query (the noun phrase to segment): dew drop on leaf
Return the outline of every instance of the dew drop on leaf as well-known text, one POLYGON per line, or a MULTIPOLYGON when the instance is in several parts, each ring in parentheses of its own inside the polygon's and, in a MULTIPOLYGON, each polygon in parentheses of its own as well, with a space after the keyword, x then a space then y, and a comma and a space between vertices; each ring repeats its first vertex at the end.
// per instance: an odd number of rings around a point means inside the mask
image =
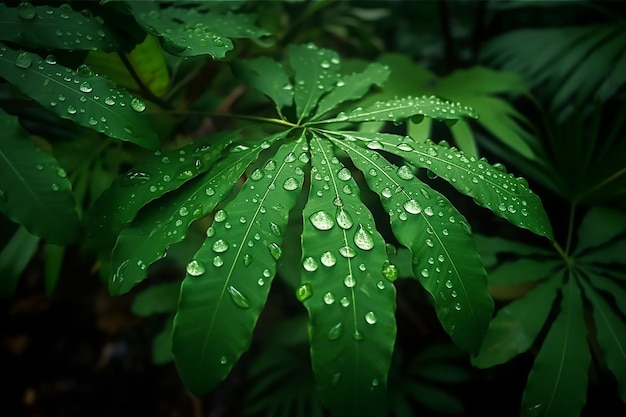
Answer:
POLYGON ((349 169, 344 167, 337 173, 338 178, 344 181, 347 181, 351 179, 352 177, 352 175, 349 169))
POLYGON ((131 101, 130 106, 131 104, 131 108, 137 112, 142 112, 144 111, 146 107, 145 103, 141 100, 137 98, 133 98, 131 101))
POLYGON ((288 191, 292 191, 298 189, 299 185, 298 181, 293 177, 290 177, 285 180, 283 184, 283 188, 288 191))
POLYGON ((32 54, 29 52, 22 52, 17 56, 16 60, 15 65, 20 68, 25 69, 30 67, 32 63, 32 54))
POLYGON ((279 244, 275 242, 271 242, 268 246, 271 255, 275 260, 279 260, 282 255, 282 250, 279 245, 279 244))
POLYGON ((318 265, 314 258, 309 256, 310 257, 306 257, 303 261, 303 268, 307 271, 312 272, 317 270, 318 269, 318 265))
POLYGON ((376 323, 377 322, 377 318, 374 312, 372 311, 370 311, 365 314, 365 320, 367 323, 372 325, 376 323))
POLYGON ((353 275, 352 274, 348 274, 344 279, 344 285, 348 288, 352 288, 356 285, 356 281, 353 275))
POLYGON ((334 223, 333 219, 327 212, 323 211, 319 211, 312 214, 309 218, 310 221, 315 228, 322 231, 329 230, 333 227, 334 223))
POLYGON ((85 81, 80 84, 79 89, 81 92, 88 93, 92 92, 93 89, 92 84, 87 81, 85 81))
POLYGON ((244 266, 249 266, 251 264, 252 260, 252 255, 251 255, 247 253, 243 256, 243 260, 244 266))
POLYGON ((348 258, 353 258, 356 256, 356 252, 355 249, 349 246, 344 246, 339 248, 339 252, 343 257, 348 258))
POLYGON ((93 71, 89 66, 85 64, 81 64, 77 69, 76 71, 78 75, 82 77, 87 78, 94 76, 94 72, 93 71))
POLYGON ((403 204, 404 209, 409 213, 414 214, 420 214, 422 210, 419 204, 416 200, 412 199, 410 199, 403 204))
POLYGON ((227 218, 227 214, 225 210, 221 209, 222 210, 217 211, 214 217, 215 222, 222 222, 226 220, 227 218))
POLYGON ((187 264, 186 269, 187 273, 190 275, 195 277, 200 276, 204 274, 206 270, 205 266, 200 261, 196 260, 192 260, 187 264))
POLYGON ((431 206, 428 206, 424 208, 424 213, 429 216, 433 216, 434 214, 434 212, 431 206))
POLYGON ((224 263, 223 258, 222 260, 221 256, 218 255, 213 258, 213 265, 216 267, 221 267, 224 263))
POLYGON ((345 296, 340 299, 340 303, 344 308, 349 306, 350 304, 350 300, 346 297, 345 296))
POLYGON ((60 190, 60 186, 56 183, 52 183, 51 185, 51 189, 54 191, 58 191, 60 190))
POLYGON ((367 148, 374 150, 378 150, 383 149, 383 146, 381 142, 374 140, 372 141, 371 141, 366 144, 367 148))
POLYGON ((223 239, 219 239, 214 242, 212 246, 212 250, 217 253, 222 253, 228 250, 229 246, 227 242, 223 239))
POLYGON ((303 302, 308 299, 313 295, 311 284, 307 283, 300 285, 296 290, 296 297, 299 301, 303 302))
POLYGON ((343 208, 339 208, 337 211, 336 221, 338 226, 343 229, 346 230, 350 229, 353 225, 353 221, 350 215, 343 208))
POLYGON ((18 5, 18 13, 19 17, 25 20, 33 20, 36 15, 36 10, 32 3, 28 2, 23 2, 18 5))
POLYGON ((327 336, 329 340, 336 340, 342 335, 343 331, 343 325, 341 321, 330 328, 329 332, 328 332, 327 336))
POLYGON ((320 260, 323 265, 327 267, 331 267, 335 265, 336 263, 336 257, 330 251, 326 251, 328 252, 325 252, 321 255, 320 260))
POLYGON ((281 237, 282 235, 282 231, 280 226, 273 222, 270 222, 270 229, 272 233, 273 234, 278 237, 281 237))
POLYGON ((250 303, 248 298, 236 288, 232 285, 228 287, 228 291, 231 298, 235 305, 241 308, 246 309, 250 307, 250 303))
POLYGON ((357 247, 361 249, 366 251, 371 250, 374 246, 374 241, 370 233, 364 229, 364 227, 360 224, 354 235, 354 242, 357 247))
POLYGON ((274 171, 276 168, 276 164, 275 160, 271 159, 269 160, 268 160, 265 166, 265 169, 269 171, 274 171))
POLYGON ((445 283, 446 288, 451 289, 453 287, 453 283, 449 280, 448 279, 445 283))
POLYGON ((383 281, 381 280, 379 280, 376 285, 378 289, 383 290, 385 287, 385 285, 383 281))
POLYGON ((404 165, 403 165, 399 167, 397 171, 397 175, 402 179, 407 180, 414 178, 414 174, 408 166, 404 165))
POLYGON ((422 277, 427 278, 431 275, 430 274, 428 270, 429 269, 423 268, 425 269, 422 269, 420 273, 422 277))
POLYGON ((399 274, 398 268, 394 265, 386 261, 382 269, 382 273, 384 277, 388 280, 392 282, 396 280, 398 278, 399 274))
POLYGON ((455 306, 455 310, 460 311, 462 308, 460 304, 461 303, 456 303, 455 306))
POLYGON ((326 292, 323 297, 324 304, 331 305, 335 302, 335 298, 334 295, 330 292, 326 292))

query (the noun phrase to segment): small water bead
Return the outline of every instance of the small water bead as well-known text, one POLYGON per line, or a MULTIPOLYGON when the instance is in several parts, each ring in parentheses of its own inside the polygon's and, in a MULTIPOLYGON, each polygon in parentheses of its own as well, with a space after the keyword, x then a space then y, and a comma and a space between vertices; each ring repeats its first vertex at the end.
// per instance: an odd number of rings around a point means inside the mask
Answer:
POLYGON ((229 245, 226 241, 222 239, 219 239, 214 242, 212 246, 212 250, 217 253, 222 253, 228 250, 229 246, 229 245))
POLYGON ((112 106, 116 104, 116 103, 113 97, 109 96, 105 98, 104 103, 110 106, 112 106))
POLYGON ((293 177, 290 177, 285 180, 283 184, 283 188, 288 191, 292 191, 298 189, 299 185, 298 181, 293 177))
POLYGON ((247 309, 250 308, 250 302, 248 298, 236 288, 232 285, 228 287, 228 291, 231 298, 235 305, 243 309, 247 309))
POLYGON ((374 246, 374 242, 373 238, 369 232, 364 228, 362 224, 360 224, 354 235, 353 239, 356 246, 361 249, 367 251, 371 250, 374 246))
POLYGON ((265 169, 268 171, 274 171, 276 168, 276 161, 272 159, 271 159, 269 160, 268 160, 265 166, 265 169))
POLYGON ((330 340, 336 340, 342 335, 343 331, 343 326, 342 322, 340 322, 332 326, 328 332, 327 337, 330 340))
POLYGON ((451 280, 447 280, 445 283, 445 287, 449 289, 451 289, 453 286, 453 284, 451 280))
POLYGON ((343 257, 348 258, 354 258, 356 255, 356 250, 353 248, 349 246, 344 246, 339 248, 339 252, 343 257))
POLYGON ((454 307, 456 309, 454 310, 461 311, 462 307, 460 303, 456 303, 454 307))
POLYGON ((16 66, 23 69, 29 68, 32 64, 32 54, 29 52, 21 52, 17 57, 15 63, 16 66))
POLYGON ((81 92, 88 93, 92 92, 93 89, 92 84, 87 81, 85 81, 80 84, 79 89, 81 92))
POLYGON ((383 149, 383 146, 381 142, 374 140, 372 141, 371 141, 366 144, 367 148, 374 150, 378 150, 383 149))
POLYGON ((423 269, 422 269, 420 273, 422 277, 427 278, 430 276, 429 270, 425 268, 423 269))
POLYGON ((296 290, 296 297, 299 301, 303 302, 308 299, 313 295, 313 292, 311 284, 307 283, 300 285, 296 290))
POLYGON ((94 71, 87 65, 86 64, 82 64, 77 68, 76 73, 80 76, 86 78, 87 78, 91 77, 95 75, 94 71))
POLYGON ((58 191, 60 190, 60 186, 56 183, 52 183, 51 185, 51 189, 54 191, 58 191))
POLYGON ((365 272, 367 268, 365 264, 361 263, 358 267, 360 271, 365 272))
POLYGON ((443 235, 448 236, 449 234, 449 230, 447 229, 443 229, 442 232, 443 235))
POLYGON ((414 150, 413 147, 406 143, 402 143, 397 146, 397 147, 399 150, 406 151, 410 151, 414 150))
POLYGON ((67 175, 66 171, 62 168, 58 168, 56 172, 59 177, 62 178, 66 178, 67 176, 67 175))
POLYGON ((351 217, 348 212, 346 212, 343 208, 339 208, 337 212, 336 220, 339 227, 345 230, 346 230, 350 229, 353 225, 353 221, 351 217))
POLYGON ((434 215, 434 211, 432 207, 430 206, 426 206, 423 211, 428 216, 432 216, 434 215))
POLYGON ((214 236, 216 232, 215 228, 212 226, 211 226, 207 229, 206 234, 206 236, 209 237, 209 238, 214 236))
POLYGON ((399 272, 398 268, 394 265, 386 261, 381 271, 383 275, 387 280, 391 282, 395 281, 398 277, 399 276, 399 272))
POLYGON ((419 204, 416 200, 412 199, 407 201, 403 204, 403 208, 409 213, 414 214, 420 214, 422 210, 419 204))
POLYGON ((282 236, 282 230, 280 226, 273 222, 270 222, 270 230, 275 236, 280 237, 282 236))
POLYGON ((349 306, 351 304, 349 299, 345 296, 341 298, 340 301, 341 306, 345 308, 349 306))
POLYGON ((399 167, 397 171, 397 175, 402 179, 407 180, 414 178, 414 174, 412 170, 407 166, 403 165, 399 167))
POLYGON ((348 274, 344 279, 344 285, 348 288, 352 288, 356 285, 356 281, 353 275, 352 274, 348 274))
POLYGON ((131 108, 137 112, 143 112, 146 108, 146 107, 145 103, 141 100, 137 98, 133 98, 131 101, 130 106, 131 104, 131 108))
POLYGON ((221 209, 222 210, 217 211, 214 217, 215 222, 222 222, 226 220, 227 218, 227 214, 225 210, 221 209))
POLYGON ((324 231, 329 230, 334 226, 334 221, 332 217, 328 213, 324 211, 318 211, 310 216, 309 219, 312 224, 316 229, 324 231))
POLYGON ((385 285, 383 281, 381 280, 379 280, 376 285, 378 289, 383 290, 385 287, 385 285))
POLYGON ((36 163, 36 168, 38 171, 42 171, 44 168, 44 166, 43 165, 38 163, 37 165, 36 163))
POLYGON ((203 275, 206 271, 206 269, 203 263, 197 260, 193 260, 188 263, 186 267, 186 271, 190 276, 194 276, 195 277, 203 275))
POLYGON ((278 243, 274 242, 271 242, 268 246, 271 255, 275 260, 279 260, 281 258, 282 254, 282 250, 278 243))
POLYGON ((391 190, 387 187, 385 187, 382 191, 381 193, 383 197, 387 198, 391 198, 393 194, 392 194, 391 190))
POLYGON ((323 300, 326 305, 331 305, 335 302, 335 298, 333 294, 330 292, 326 292, 323 297, 323 300))
POLYGON ((336 257, 330 251, 326 251, 328 252, 325 252, 321 255, 320 260, 323 265, 327 267, 331 267, 335 265, 336 263, 336 257))
POLYGON ((439 255, 438 257, 438 261, 440 262, 444 262, 445 260, 445 259, 444 255, 439 255))
POLYGON ((374 312, 372 311, 370 311, 365 314, 365 320, 368 324, 372 325, 376 323, 377 322, 377 318, 374 312))
POLYGON ((50 54, 51 55, 47 55, 45 59, 45 62, 51 65, 55 65, 57 62, 56 58, 55 56, 50 54))

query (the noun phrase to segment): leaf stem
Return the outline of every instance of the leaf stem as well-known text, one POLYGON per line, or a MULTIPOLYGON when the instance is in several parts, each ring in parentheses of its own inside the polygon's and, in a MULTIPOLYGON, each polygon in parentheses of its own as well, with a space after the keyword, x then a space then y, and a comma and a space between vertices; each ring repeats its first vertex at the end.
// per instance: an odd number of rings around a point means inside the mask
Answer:
POLYGON ((576 204, 574 202, 570 207, 570 211, 568 223, 567 240, 566 242, 565 253, 568 254, 570 253, 572 237, 574 232, 574 221, 576 208, 576 204))
POLYGON ((268 123, 291 127, 298 127, 298 125, 285 120, 280 119, 257 116, 236 114, 222 113, 213 113, 209 116, 216 117, 231 118, 235 119, 255 121, 264 123, 268 123))

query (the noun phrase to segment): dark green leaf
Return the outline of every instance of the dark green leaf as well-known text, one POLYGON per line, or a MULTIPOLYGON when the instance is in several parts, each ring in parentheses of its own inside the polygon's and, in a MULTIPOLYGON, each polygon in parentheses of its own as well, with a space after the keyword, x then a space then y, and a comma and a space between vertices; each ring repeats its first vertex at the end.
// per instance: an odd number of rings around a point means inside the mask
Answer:
POLYGON ((513 301, 499 310, 491 322, 480 351, 476 356, 472 357, 472 364, 479 368, 486 368, 507 362, 515 356, 529 349, 544 325, 552 308, 557 290, 562 281, 555 276, 539 284, 522 298, 513 301))
POLYGON ((532 255, 537 255, 543 257, 553 256, 554 252, 542 248, 536 245, 530 245, 515 241, 511 241, 497 236, 491 237, 478 234, 474 234, 477 249, 480 254, 484 264, 488 268, 494 265, 498 262, 498 255, 503 254, 514 254, 521 257, 532 255))
POLYGON ((265 303, 276 268, 276 262, 282 255, 281 243, 289 212, 294 205, 303 184, 303 166, 308 158, 305 141, 301 138, 294 142, 281 146, 273 159, 268 160, 263 169, 253 172, 238 195, 221 210, 215 214, 214 222, 207 232, 207 239, 187 267, 187 274, 182 285, 179 306, 174 325, 173 348, 179 373, 188 388, 195 393, 203 393, 215 387, 229 372, 242 353, 248 348, 257 319, 265 303))
POLYGON ((345 138, 333 141, 350 156, 357 168, 363 171, 369 187, 379 195, 384 208, 390 214, 392 230, 400 243, 411 250, 413 257, 413 269, 420 282, 433 297, 439 319, 456 344, 467 351, 477 352, 487 327, 493 310, 493 302, 487 291, 486 274, 479 256, 475 251, 469 227, 464 218, 450 203, 446 198, 417 179, 407 166, 396 167, 372 150, 361 148, 358 144, 345 138))
POLYGON ((120 47, 116 34, 108 27, 100 17, 94 17, 90 11, 76 12, 67 3, 59 7, 43 6, 35 6, 29 2, 22 2, 16 7, 9 7, 0 3, 0 15, 2 19, 0 26, 0 40, 14 42, 28 48, 40 48, 74 50, 97 50, 114 51, 120 47))
POLYGON ((574 277, 570 272, 568 282, 564 285, 562 293, 561 310, 558 316, 552 325, 540 349, 528 378, 521 405, 521 416, 545 417, 578 416, 584 405, 586 397, 588 380, 588 370, 591 358, 586 338, 587 334, 583 314, 582 298, 574 277))
POLYGON ((152 286, 139 293, 133 301, 131 308, 132 313, 141 316, 146 317, 157 314, 167 313, 171 313, 175 312, 177 307, 180 282, 172 282, 170 283, 165 283, 152 286))
POLYGON ((52 295, 56 287, 60 275, 66 247, 52 244, 46 244, 44 248, 44 257, 45 255, 44 266, 45 270, 44 275, 46 291, 47 295, 52 295))
POLYGON ((593 268, 585 268, 585 272, 589 272, 590 283, 595 287, 604 291, 611 296, 622 313, 622 314, 626 315, 626 290, 614 280, 610 279, 610 274, 607 274, 607 269, 593 268))
POLYGON ((435 412, 442 414, 461 414, 464 410, 464 406, 462 402, 451 394, 441 389, 431 385, 416 381, 407 381, 404 388, 411 396, 414 400, 424 405, 435 412))
POLYGON ((35 253, 39 242, 39 237, 32 235, 23 227, 19 227, 12 237, 0 252, 0 298, 9 298, 13 296, 15 292, 19 278, 35 253))
POLYGON ((21 128, 16 118, 0 110, 0 130, 3 134, 3 138, 0 142, 0 211, 6 214, 9 218, 25 227, 31 233, 52 243, 65 244, 74 242, 78 237, 80 226, 75 202, 71 192, 71 185, 65 172, 53 157, 40 150, 32 141, 28 133, 21 128))
POLYGON ((235 74, 244 81, 247 85, 256 89, 270 98, 276 104, 278 109, 291 106, 293 101, 293 87, 281 63, 275 61, 266 57, 260 57, 255 59, 245 60, 241 60, 233 62, 233 69, 235 74))
POLYGON ((579 257, 580 260, 589 263, 594 263, 609 264, 613 263, 626 264, 626 257, 624 256, 626 253, 626 238, 621 240, 614 242, 604 246, 599 250, 593 251, 579 257))
POLYGON ((172 339, 173 317, 169 317, 165 322, 163 329, 157 334, 153 340, 152 349, 152 360, 156 365, 163 364, 173 361, 174 357, 172 353, 172 339))
POLYGON ((626 232, 626 217, 623 212, 618 211, 602 207, 592 207, 584 218, 578 230, 578 237, 579 241, 575 253, 579 255, 583 252, 604 244, 621 234, 626 232))
POLYGON ((517 260, 500 264, 492 270, 489 271, 488 279, 490 285, 505 285, 522 283, 546 278, 552 274, 555 270, 563 265, 563 261, 558 259, 540 259, 522 258, 517 260))
POLYGON ((147 148, 154 149, 159 145, 156 133, 151 127, 149 119, 145 113, 145 103, 102 76, 95 74, 88 66, 82 66, 76 71, 56 63, 49 57, 44 60, 34 53, 12 50, 0 43, 0 75, 24 93, 38 102, 42 106, 63 118, 112 137, 131 142, 147 148))
POLYGON ((390 281, 398 277, 387 259, 384 239, 377 233, 373 217, 360 198, 357 185, 348 169, 335 157, 332 146, 325 138, 315 135, 310 142, 312 159, 311 186, 307 203, 303 211, 302 256, 302 284, 297 290, 297 295, 309 312, 310 322, 309 331, 313 366, 323 401, 334 415, 378 416, 384 402, 387 374, 391 359, 395 337, 395 288, 390 281))

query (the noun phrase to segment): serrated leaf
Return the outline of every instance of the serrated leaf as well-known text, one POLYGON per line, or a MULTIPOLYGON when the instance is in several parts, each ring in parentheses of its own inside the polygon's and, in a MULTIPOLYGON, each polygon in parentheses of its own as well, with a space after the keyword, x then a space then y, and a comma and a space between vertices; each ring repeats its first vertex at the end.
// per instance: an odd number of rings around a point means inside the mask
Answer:
POLYGON ((151 127, 149 119, 144 112, 145 104, 139 99, 134 97, 124 89, 116 87, 114 83, 95 73, 89 67, 80 67, 78 72, 56 63, 49 59, 45 60, 33 53, 13 50, 0 43, 0 75, 24 93, 35 100, 42 106, 63 118, 68 119, 80 125, 115 138, 128 141, 147 148, 154 149, 158 146, 157 134, 151 127))
POLYGON ((617 380, 620 396, 626 403, 626 326, 619 316, 614 313, 607 302, 582 279, 581 284, 587 297, 591 302, 593 309, 593 315, 596 328, 596 336, 603 352, 606 364, 617 380))
POLYGON ((268 35, 268 32, 253 24, 254 16, 246 14, 238 14, 229 12, 223 13, 211 11, 205 11, 197 7, 180 7, 172 6, 160 9, 156 3, 144 2, 130 2, 131 10, 138 22, 146 31, 161 38, 164 49, 171 54, 185 57, 201 55, 209 55, 214 58, 219 59, 224 58, 227 52, 233 49, 233 44, 231 38, 245 38, 256 39, 268 35))
POLYGON ((464 117, 476 118, 477 117, 473 110, 466 106, 455 103, 444 101, 433 96, 424 96, 420 97, 409 97, 384 101, 379 101, 366 108, 358 107, 347 113, 339 113, 335 118, 327 119, 310 123, 311 124, 318 124, 338 122, 361 122, 390 121, 396 123, 401 123, 412 117, 418 117, 425 116, 440 120, 453 120, 460 119, 464 117))
POLYGON ((39 242, 39 237, 35 236, 30 233, 23 227, 20 226, 0 252, 0 298, 11 298, 15 293, 19 278, 35 253, 39 242))
POLYGON ((149 266, 166 255, 168 247, 184 239, 192 222, 208 215, 227 196, 250 163, 256 160, 262 148, 254 147, 228 155, 220 161, 205 174, 182 185, 178 184, 178 189, 168 194, 158 201, 147 207, 138 214, 138 218, 121 232, 112 253, 112 275, 109 282, 109 291, 113 294, 121 294, 130 291, 132 287, 146 278, 149 266))
POLYGON ((4 213, 12 220, 22 225, 31 233, 51 243, 66 244, 75 242, 78 237, 80 227, 76 205, 66 173, 53 157, 43 152, 32 142, 29 134, 21 128, 16 118, 0 110, 0 130, 3 134, 3 138, 0 142, 0 212, 4 213))
POLYGON ((387 374, 390 365, 395 337, 395 288, 389 280, 397 277, 387 259, 384 239, 378 234, 372 215, 360 198, 357 185, 350 172, 335 156, 331 144, 324 138, 314 135, 310 142, 312 159, 311 186, 307 203, 303 211, 302 260, 301 286, 297 290, 297 295, 309 312, 310 322, 309 330, 312 362, 322 399, 333 415, 377 416, 384 402, 387 374))
POLYGON ((298 120, 298 124, 308 116, 312 112, 321 96, 326 92, 336 87, 336 83, 339 79, 338 70, 340 61, 337 52, 326 49, 321 49, 311 43, 303 45, 291 45, 289 48, 289 59, 290 65, 295 74, 294 98, 298 120))
POLYGON ((281 146, 274 157, 267 161, 263 169, 252 173, 237 196, 221 210, 216 213, 212 227, 207 233, 208 238, 187 266, 187 274, 182 285, 178 312, 175 318, 173 338, 173 348, 179 373, 188 388, 195 393, 203 393, 215 387, 230 371, 240 356, 249 346, 255 324, 264 305, 276 270, 276 263, 282 254, 281 244, 289 212, 294 205, 304 180, 303 168, 308 158, 305 141, 301 137, 294 142, 281 146))
POLYGON ((588 380, 588 370, 591 358, 586 338, 587 334, 583 314, 582 298, 573 274, 569 273, 569 281, 563 286, 562 294, 561 309, 557 318, 552 324, 533 365, 523 395, 521 409, 521 416, 546 417, 579 416, 586 399, 588 380))
POLYGON ((108 189, 101 194, 88 214, 86 222, 86 236, 90 243, 96 245, 111 245, 124 225, 134 219, 137 213, 141 207, 171 191, 178 189, 183 183, 209 170, 211 166, 219 157, 222 150, 237 136, 237 132, 223 132, 216 135, 211 135, 179 149, 164 151, 158 151, 151 155, 147 156, 145 160, 123 175, 118 177, 108 189))
POLYGON ((373 85, 380 86, 386 81, 390 74, 389 68, 377 63, 372 63, 367 66, 363 72, 343 76, 337 83, 335 88, 322 98, 319 103, 315 115, 318 118, 339 105, 344 102, 358 99, 365 95, 373 85))
POLYGON ((233 70, 236 75, 244 81, 247 85, 256 89, 271 99, 276 105, 279 110, 292 105, 294 92, 292 85, 284 69, 282 64, 266 57, 261 57, 253 59, 245 60, 240 60, 233 62, 233 70))
POLYGON ((178 302, 178 297, 180 282, 172 282, 154 285, 146 289, 137 295, 133 301, 131 308, 132 313, 139 316, 146 317, 158 314, 169 313, 175 312, 178 302))
POLYGON ((578 230, 578 244, 574 253, 578 255, 608 242, 619 235, 626 232, 626 217, 623 212, 602 207, 592 207, 584 218, 578 230))
POLYGON ((558 259, 540 259, 522 258, 513 261, 502 263, 489 272, 488 280, 490 285, 507 285, 533 281, 546 278, 552 274, 556 269, 563 266, 563 261, 558 259))
POLYGON ((0 3, 0 16, 2 16, 2 23, 0 27, 0 40, 13 42, 28 48, 41 48, 67 50, 98 50, 113 51, 120 48, 117 36, 110 28, 106 26, 100 17, 94 17, 90 11, 76 12, 67 4, 60 7, 53 7, 45 5, 36 6, 29 2, 22 2, 16 7, 9 7, 0 3))
POLYGON ((526 228, 539 235, 553 239, 551 225, 539 197, 531 191, 523 178, 517 178, 489 164, 486 160, 466 157, 464 153, 455 149, 429 143, 419 143, 408 138, 390 134, 346 132, 349 136, 363 142, 371 149, 383 150, 399 156, 415 167, 427 169, 447 181, 461 193, 473 197, 476 203, 491 210, 495 214, 507 220, 516 226, 526 228))
POLYGON ((413 269, 422 286, 432 295, 439 320, 458 346, 470 352, 477 352, 493 312, 493 301, 487 291, 486 273, 481 262, 479 255, 475 252, 470 230, 464 218, 450 203, 446 198, 417 179, 407 166, 396 167, 374 151, 361 148, 357 142, 345 138, 332 141, 349 155, 357 168, 363 172, 369 187, 379 195, 384 208, 390 214, 392 231, 400 243, 411 250, 413 257, 413 269))
POLYGON ((562 281, 555 276, 545 281, 540 283, 523 297, 513 301, 500 309, 491 321, 479 353, 472 357, 472 365, 481 368, 486 368, 507 362, 515 356, 528 350, 532 345, 547 319, 552 307, 558 288, 562 281))

